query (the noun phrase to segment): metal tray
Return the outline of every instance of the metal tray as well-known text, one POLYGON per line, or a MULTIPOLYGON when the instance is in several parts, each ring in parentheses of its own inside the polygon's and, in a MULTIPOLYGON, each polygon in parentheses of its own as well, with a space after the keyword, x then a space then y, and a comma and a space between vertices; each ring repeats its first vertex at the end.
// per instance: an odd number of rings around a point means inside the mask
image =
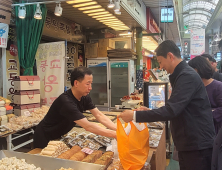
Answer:
POLYGON ((61 168, 61 167, 66 168, 72 168, 76 170, 105 170, 105 166, 104 165, 100 165, 89 163, 82 162, 76 161, 66 160, 55 158, 47 157, 38 155, 34 155, 30 154, 17 152, 5 150, 1 150, 0 153, 0 160, 5 157, 15 157, 19 159, 25 159, 25 161, 29 164, 33 164, 37 167, 40 167, 41 169, 42 170, 57 170, 61 168))

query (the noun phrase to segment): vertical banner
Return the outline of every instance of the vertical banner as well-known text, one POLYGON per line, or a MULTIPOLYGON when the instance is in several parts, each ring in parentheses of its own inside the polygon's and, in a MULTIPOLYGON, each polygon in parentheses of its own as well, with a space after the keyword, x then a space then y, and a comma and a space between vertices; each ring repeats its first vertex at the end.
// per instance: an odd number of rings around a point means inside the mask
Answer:
POLYGON ((18 52, 16 42, 17 42, 16 35, 16 31, 15 26, 10 26, 9 28, 8 37, 8 41, 6 50, 4 47, 2 50, 2 59, 3 77, 3 97, 4 97, 12 101, 13 103, 13 98, 15 90, 14 89, 14 80, 15 76, 19 76, 20 74, 20 69, 18 56, 18 52))
POLYGON ((64 92, 64 81, 65 67, 64 69, 65 63, 65 51, 66 53, 65 45, 65 41, 61 41, 63 42, 46 43, 42 44, 39 45, 36 55, 37 70, 38 76, 39 76, 41 81, 40 84, 41 104, 46 105, 51 105, 56 98, 61 94, 64 92))
POLYGON ((5 48, 7 48, 7 41, 8 37, 9 25, 4 23, 0 23, 0 47, 5 48))
POLYGON ((205 29, 199 29, 197 30, 191 30, 190 45, 190 59, 194 58, 196 56, 203 54, 205 51, 205 29))

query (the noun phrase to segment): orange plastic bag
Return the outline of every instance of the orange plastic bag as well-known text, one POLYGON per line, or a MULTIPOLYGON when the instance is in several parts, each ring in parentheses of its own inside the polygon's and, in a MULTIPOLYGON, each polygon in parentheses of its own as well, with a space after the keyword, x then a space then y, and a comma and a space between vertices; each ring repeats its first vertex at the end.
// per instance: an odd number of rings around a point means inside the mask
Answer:
POLYGON ((136 127, 133 122, 130 122, 131 128, 129 135, 126 134, 124 129, 118 117, 117 120, 117 141, 119 156, 122 165, 124 169, 125 170, 138 170, 142 169, 147 159, 149 151, 149 132, 146 124, 145 123, 145 127, 146 128, 141 131, 139 131, 136 127))

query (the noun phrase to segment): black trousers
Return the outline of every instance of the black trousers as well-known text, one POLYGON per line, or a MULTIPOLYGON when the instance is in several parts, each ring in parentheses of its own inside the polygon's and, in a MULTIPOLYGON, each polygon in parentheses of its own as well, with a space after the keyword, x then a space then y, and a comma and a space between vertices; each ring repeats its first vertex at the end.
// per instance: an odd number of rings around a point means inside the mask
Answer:
POLYGON ((179 160, 180 170, 210 170, 211 168, 212 150, 212 148, 207 149, 192 151, 180 151, 178 152, 179 160))

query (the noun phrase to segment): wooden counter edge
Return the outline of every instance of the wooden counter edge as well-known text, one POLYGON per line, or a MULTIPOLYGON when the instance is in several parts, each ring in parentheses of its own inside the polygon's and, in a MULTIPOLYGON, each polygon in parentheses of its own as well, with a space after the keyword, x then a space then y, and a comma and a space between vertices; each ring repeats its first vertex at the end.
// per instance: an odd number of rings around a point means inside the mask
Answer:
POLYGON ((40 148, 36 148, 32 150, 26 153, 30 154, 37 154, 41 153, 42 149, 40 148))

